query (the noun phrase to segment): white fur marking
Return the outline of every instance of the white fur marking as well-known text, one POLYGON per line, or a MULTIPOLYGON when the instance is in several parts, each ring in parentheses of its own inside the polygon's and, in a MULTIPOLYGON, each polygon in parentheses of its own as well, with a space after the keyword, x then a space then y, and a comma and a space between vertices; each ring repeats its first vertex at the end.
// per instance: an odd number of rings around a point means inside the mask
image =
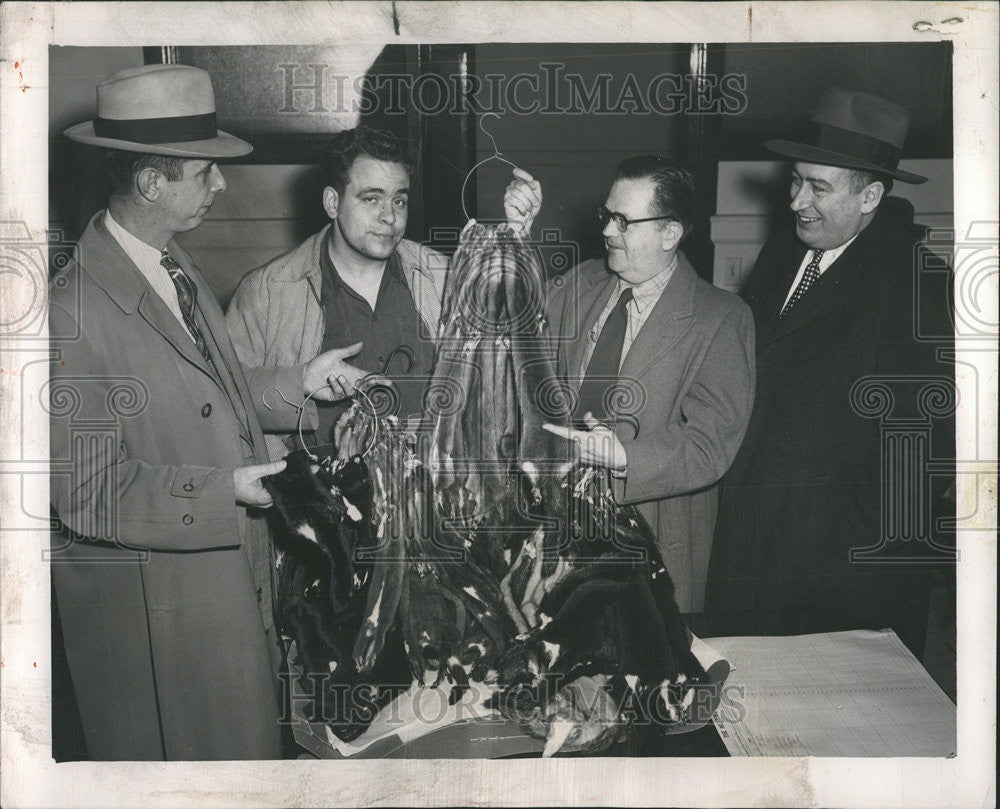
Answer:
POLYGON ((315 531, 311 526, 306 523, 302 523, 295 529, 298 533, 307 539, 315 543, 317 542, 315 531))

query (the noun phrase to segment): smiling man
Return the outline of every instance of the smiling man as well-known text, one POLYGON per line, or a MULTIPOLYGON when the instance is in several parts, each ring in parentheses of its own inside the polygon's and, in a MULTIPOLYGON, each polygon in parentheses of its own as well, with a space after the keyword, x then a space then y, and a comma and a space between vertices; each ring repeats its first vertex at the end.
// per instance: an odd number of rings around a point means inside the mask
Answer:
MULTIPOLYGON (((951 376, 951 369, 935 365, 934 345, 918 339, 914 285, 917 232, 911 223, 896 215, 885 199, 895 180, 917 184, 927 179, 897 168, 910 120, 907 110, 877 96, 833 87, 821 98, 803 141, 767 141, 768 149, 792 159, 790 193, 794 224, 765 244, 743 294, 754 313, 757 335, 757 392, 752 420, 742 447, 722 485, 719 521, 713 548, 707 604, 713 634, 774 635, 891 627, 917 655, 923 647, 928 603, 927 564, 895 564, 893 547, 869 561, 852 560, 851 551, 881 546, 885 539, 881 514, 895 492, 921 486, 916 469, 881 472, 882 428, 854 399, 853 386, 871 376, 882 379, 888 396, 895 396, 891 417, 921 416, 905 398, 907 381, 951 376)), ((945 315, 925 308, 920 318, 935 318, 932 334, 950 330, 945 315)), ((922 521, 921 514, 907 512, 906 520, 922 521)))
POLYGON ((695 201, 691 175, 665 158, 650 155, 631 158, 620 164, 606 200, 597 210, 608 258, 587 261, 551 282, 547 316, 559 346, 557 366, 575 401, 574 430, 546 424, 546 428, 577 443, 583 462, 610 470, 610 484, 619 503, 636 504, 648 521, 673 580, 680 610, 689 614, 701 612, 717 500, 716 483, 732 462, 748 423, 754 388, 752 319, 748 308, 736 297, 701 280, 679 248, 695 221, 695 201))
MULTIPOLYGON (((392 414, 404 417, 422 414, 424 389, 431 373, 448 257, 403 237, 408 219, 410 186, 415 168, 404 141, 364 125, 334 134, 319 163, 326 183, 321 203, 332 223, 297 247, 244 276, 227 310, 227 325, 241 361, 253 365, 278 366, 306 362, 324 350, 339 349, 352 360, 335 392, 336 403, 320 406, 317 442, 330 443, 333 425, 348 406, 356 383, 370 373, 384 373, 393 384, 395 400, 385 403, 392 414)), ((518 169, 504 197, 508 223, 527 232, 541 204, 541 187, 526 173, 518 169)), ((268 436, 273 459, 288 453, 288 437, 268 436)))

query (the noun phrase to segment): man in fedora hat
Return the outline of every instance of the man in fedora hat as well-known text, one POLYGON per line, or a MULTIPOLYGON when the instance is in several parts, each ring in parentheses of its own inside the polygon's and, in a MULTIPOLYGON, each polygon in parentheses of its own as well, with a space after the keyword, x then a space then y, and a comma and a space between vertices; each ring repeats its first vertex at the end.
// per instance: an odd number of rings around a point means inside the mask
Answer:
MULTIPOLYGON (((917 655, 924 645, 929 581, 926 565, 896 563, 900 547, 883 547, 882 502, 903 481, 882 475, 880 423, 851 402, 855 385, 872 376, 912 379, 935 374, 950 378, 950 370, 936 365, 934 347, 917 340, 914 283, 917 229, 888 209, 885 198, 895 180, 919 184, 927 179, 897 168, 911 116, 904 108, 874 95, 833 88, 823 96, 801 141, 768 140, 768 149, 792 159, 791 202, 795 226, 779 233, 764 246, 744 292, 755 319, 757 384, 753 415, 742 446, 723 483, 709 574, 706 609, 712 634, 776 635, 891 627, 917 655), (851 553, 880 547, 874 558, 851 553)), ((944 311, 920 313, 925 318, 946 319, 944 311)), ((909 408, 901 390, 897 407, 909 408)))
POLYGON ((101 148, 112 188, 107 208, 93 217, 80 240, 73 260, 50 286, 50 337, 57 356, 51 371, 51 501, 58 520, 52 555, 54 589, 72 682, 90 759, 273 759, 281 756, 279 667, 282 655, 273 618, 272 549, 261 510, 272 502, 260 479, 283 468, 283 462, 268 463, 262 428, 290 429, 297 412, 282 402, 344 375, 343 353, 332 352, 295 367, 244 370, 232 348, 221 311, 205 279, 173 237, 199 225, 226 184, 216 160, 250 153, 252 146, 216 128, 214 90, 206 71, 181 65, 156 65, 122 71, 97 86, 97 118, 66 130, 71 139, 101 148), (261 407, 262 397, 272 386, 285 394, 269 396, 270 409, 261 407))

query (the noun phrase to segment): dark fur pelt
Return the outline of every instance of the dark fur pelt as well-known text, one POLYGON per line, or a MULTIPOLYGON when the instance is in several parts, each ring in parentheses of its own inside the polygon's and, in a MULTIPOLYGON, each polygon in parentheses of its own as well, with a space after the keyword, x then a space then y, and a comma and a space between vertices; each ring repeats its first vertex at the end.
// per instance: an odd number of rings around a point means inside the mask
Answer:
POLYGON ((372 522, 372 487, 366 464, 358 456, 339 463, 316 464, 303 450, 288 454, 286 470, 263 481, 275 502, 270 514, 278 557, 278 595, 276 607, 283 634, 295 642, 303 692, 314 695, 309 720, 326 722, 346 742, 361 734, 381 707, 409 685, 410 679, 403 664, 399 632, 389 633, 385 652, 369 670, 360 672, 352 653, 365 613, 365 602, 373 577, 373 552, 376 543, 372 522))
POLYGON ((634 506, 616 506, 597 483, 602 477, 593 470, 577 469, 561 485, 571 498, 555 535, 540 532, 525 544, 505 581, 507 605, 523 630, 509 646, 499 668, 500 693, 494 697, 494 705, 534 736, 547 739, 546 752, 596 752, 625 737, 636 718, 662 730, 685 723, 696 687, 706 674, 690 650, 691 638, 675 603, 674 587, 647 523, 634 506))

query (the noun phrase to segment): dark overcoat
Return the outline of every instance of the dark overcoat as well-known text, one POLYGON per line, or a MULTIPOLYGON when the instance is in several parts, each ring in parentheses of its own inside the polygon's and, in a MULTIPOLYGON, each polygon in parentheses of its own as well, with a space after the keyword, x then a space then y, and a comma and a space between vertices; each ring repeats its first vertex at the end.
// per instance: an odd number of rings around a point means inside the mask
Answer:
POLYGON ((807 249, 789 229, 765 244, 744 293, 755 319, 757 390, 753 413, 742 447, 720 488, 720 510, 710 567, 706 606, 712 635, 774 635, 890 627, 915 651, 922 647, 927 608, 929 547, 915 536, 916 525, 893 524, 892 514, 911 515, 929 529, 926 499, 919 454, 932 452, 929 446, 883 474, 882 460, 901 448, 890 444, 901 429, 919 443, 922 425, 935 425, 936 450, 948 446, 947 401, 953 366, 938 364, 935 351, 944 343, 929 338, 951 332, 944 296, 915 295, 923 261, 912 225, 882 209, 784 318, 777 317, 807 249), (925 556, 924 562, 902 563, 901 557, 925 556))
MULTIPOLYGON (((272 556, 266 522, 235 503, 232 468, 268 460, 256 407, 266 386, 279 385, 290 400, 302 392, 302 366, 244 374, 230 343, 221 311, 202 275, 173 241, 167 247, 198 288, 198 319, 219 374, 214 375, 186 331, 106 229, 102 212, 95 216, 80 239, 74 260, 50 285, 50 337, 54 355, 50 380, 52 504, 61 526, 53 536, 52 573, 72 680, 91 759, 235 759, 280 757, 278 670, 281 652, 273 618, 272 556)), ((273 427, 287 428, 295 413, 273 395, 274 411, 266 411, 273 427)))
MULTIPOLYGON (((733 460, 749 420, 754 388, 753 352, 754 340, 753 322, 747 306, 735 296, 701 280, 683 255, 678 253, 678 266, 623 359, 618 378, 616 433, 626 449, 628 468, 625 478, 610 478, 616 502, 636 505, 650 524, 674 585, 681 612, 701 612, 717 502, 715 485, 733 460)), ((574 398, 581 382, 579 371, 588 337, 617 285, 617 277, 608 271, 605 260, 590 260, 551 281, 547 304, 551 333, 557 341, 557 370, 574 398)))

